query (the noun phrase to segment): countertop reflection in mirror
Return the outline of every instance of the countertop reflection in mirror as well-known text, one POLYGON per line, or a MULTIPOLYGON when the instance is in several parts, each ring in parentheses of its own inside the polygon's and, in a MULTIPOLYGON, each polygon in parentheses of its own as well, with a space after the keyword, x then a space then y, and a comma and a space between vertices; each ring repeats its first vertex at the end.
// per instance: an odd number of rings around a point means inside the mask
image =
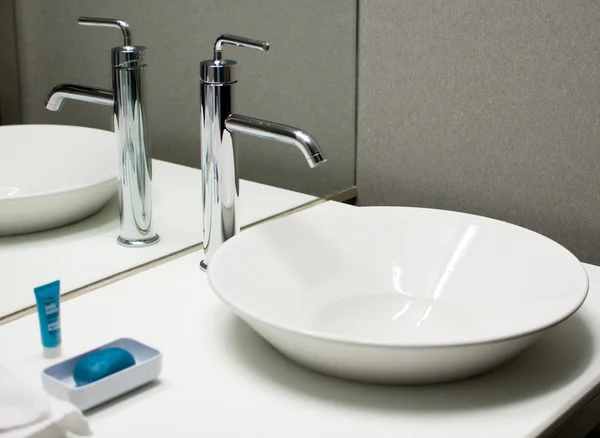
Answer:
MULTIPOLYGON (((170 163, 154 160, 154 217, 155 225, 161 236, 160 243, 144 248, 128 248, 118 245, 116 240, 119 230, 118 206, 116 195, 97 213, 84 220, 65 226, 37 233, 0 237, 0 320, 33 307, 35 303, 33 288, 55 280, 61 280, 61 293, 67 294, 116 275, 144 266, 156 261, 163 261, 186 250, 199 250, 202 242, 201 195, 201 174, 199 170, 170 163)), ((245 195, 241 200, 241 226, 245 227, 311 203, 319 202, 319 198, 257 183, 242 180, 240 189, 245 195)), ((199 252, 198 261, 202 258, 199 252)))

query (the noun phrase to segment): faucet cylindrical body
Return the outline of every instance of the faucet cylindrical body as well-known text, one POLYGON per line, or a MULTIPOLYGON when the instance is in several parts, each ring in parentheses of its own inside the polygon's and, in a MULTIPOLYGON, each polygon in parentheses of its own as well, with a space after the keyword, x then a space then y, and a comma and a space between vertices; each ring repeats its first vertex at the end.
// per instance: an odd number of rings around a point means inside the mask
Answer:
POLYGON ((228 83, 218 83, 206 82, 201 77, 200 84, 201 118, 200 123, 201 163, 203 178, 202 203, 203 207, 203 235, 204 259, 201 266, 206 267, 214 252, 227 240, 239 232, 240 227, 237 217, 236 206, 239 193, 239 179, 237 162, 238 158, 237 150, 231 134, 225 127, 226 120, 234 110, 233 89, 235 81, 228 83))
POLYGON ((234 113, 234 88, 236 83, 235 72, 236 61, 223 59, 221 54, 224 43, 264 51, 268 50, 269 46, 268 42, 226 34, 220 36, 215 42, 213 59, 200 62, 201 161, 203 180, 203 235, 204 259, 199 266, 205 271, 212 257, 224 242, 238 233, 240 229, 236 208, 239 192, 238 157, 233 135, 240 133, 292 145, 298 148, 304 155, 309 165, 314 167, 326 161, 317 142, 307 133, 294 127, 240 115, 234 113))
POLYGON ((144 246, 158 241, 158 236, 152 229, 152 195, 151 191, 152 169, 149 135, 146 124, 146 110, 145 73, 146 65, 144 61, 145 48, 140 46, 115 47, 112 52, 112 75, 114 94, 114 130, 118 138, 119 146, 119 172, 118 176, 119 190, 119 209, 121 229, 117 241, 124 246, 144 246))

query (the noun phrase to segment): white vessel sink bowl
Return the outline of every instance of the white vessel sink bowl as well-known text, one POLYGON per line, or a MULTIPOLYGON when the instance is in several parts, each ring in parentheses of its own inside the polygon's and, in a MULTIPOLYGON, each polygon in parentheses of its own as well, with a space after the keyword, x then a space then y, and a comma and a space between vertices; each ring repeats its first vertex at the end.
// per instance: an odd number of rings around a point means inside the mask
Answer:
POLYGON ((0 127, 0 236, 29 233, 62 226, 89 216, 96 212, 117 192, 117 165, 118 159, 115 133, 96 129, 70 126, 48 125, 15 125, 0 127))
POLYGON ((294 215, 254 227, 227 241, 210 262, 208 273, 210 284, 219 297, 249 325, 280 352, 297 362, 325 374, 354 380, 383 383, 418 384, 459 380, 486 372, 517 355, 546 330, 569 317, 582 305, 588 290, 587 274, 575 256, 554 241, 521 227, 488 218, 455 212, 430 209, 397 207, 356 207, 330 202, 294 215))

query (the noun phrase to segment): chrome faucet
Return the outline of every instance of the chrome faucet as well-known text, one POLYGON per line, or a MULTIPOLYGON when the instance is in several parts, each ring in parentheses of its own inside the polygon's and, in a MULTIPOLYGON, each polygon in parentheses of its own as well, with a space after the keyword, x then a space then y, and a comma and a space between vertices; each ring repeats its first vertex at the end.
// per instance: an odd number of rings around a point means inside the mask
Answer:
POLYGON ((109 90, 69 84, 58 85, 49 94, 45 103, 47 110, 58 111, 61 107, 64 99, 78 100, 113 107, 113 125, 119 145, 119 172, 118 177, 119 191, 120 234, 117 239, 119 244, 129 247, 141 247, 157 243, 160 237, 152 230, 152 194, 151 190, 152 168, 148 130, 146 119, 145 90, 144 72, 146 65, 144 61, 146 48, 141 46, 133 46, 129 25, 124 21, 116 19, 81 17, 78 22, 82 25, 117 28, 121 30, 124 40, 124 45, 112 49, 112 76, 113 90, 109 90))
POLYGON ((214 47, 213 59, 202 61, 200 65, 201 166, 203 177, 203 235, 204 259, 200 264, 201 269, 206 270, 212 256, 224 242, 238 233, 240 228, 237 216, 236 204, 239 194, 239 181, 237 150, 232 133, 240 133, 293 145, 301 151, 311 168, 326 161, 316 140, 304 131, 290 126, 235 114, 233 106, 233 86, 237 81, 235 74, 236 61, 222 59, 223 46, 227 44, 264 51, 270 49, 267 42, 226 34, 217 38, 214 47))

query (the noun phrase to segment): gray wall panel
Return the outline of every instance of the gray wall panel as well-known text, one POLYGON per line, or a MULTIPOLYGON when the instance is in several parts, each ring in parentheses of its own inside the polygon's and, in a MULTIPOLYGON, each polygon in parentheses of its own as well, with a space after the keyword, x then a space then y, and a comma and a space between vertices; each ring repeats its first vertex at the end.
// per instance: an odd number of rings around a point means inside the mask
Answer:
POLYGON ((564 244, 584 261, 600 264, 600 3, 593 1, 529 0, 506 0, 501 2, 466 0, 387 1, 371 0, 359 2, 358 176, 359 203, 365 205, 383 204, 421 206, 457 210, 499 218, 531 228, 564 244))
POLYGON ((4 0, 0 2, 0 125, 5 125, 21 123, 20 99, 19 88, 19 81, 17 57, 16 34, 14 15, 14 0, 4 0))

